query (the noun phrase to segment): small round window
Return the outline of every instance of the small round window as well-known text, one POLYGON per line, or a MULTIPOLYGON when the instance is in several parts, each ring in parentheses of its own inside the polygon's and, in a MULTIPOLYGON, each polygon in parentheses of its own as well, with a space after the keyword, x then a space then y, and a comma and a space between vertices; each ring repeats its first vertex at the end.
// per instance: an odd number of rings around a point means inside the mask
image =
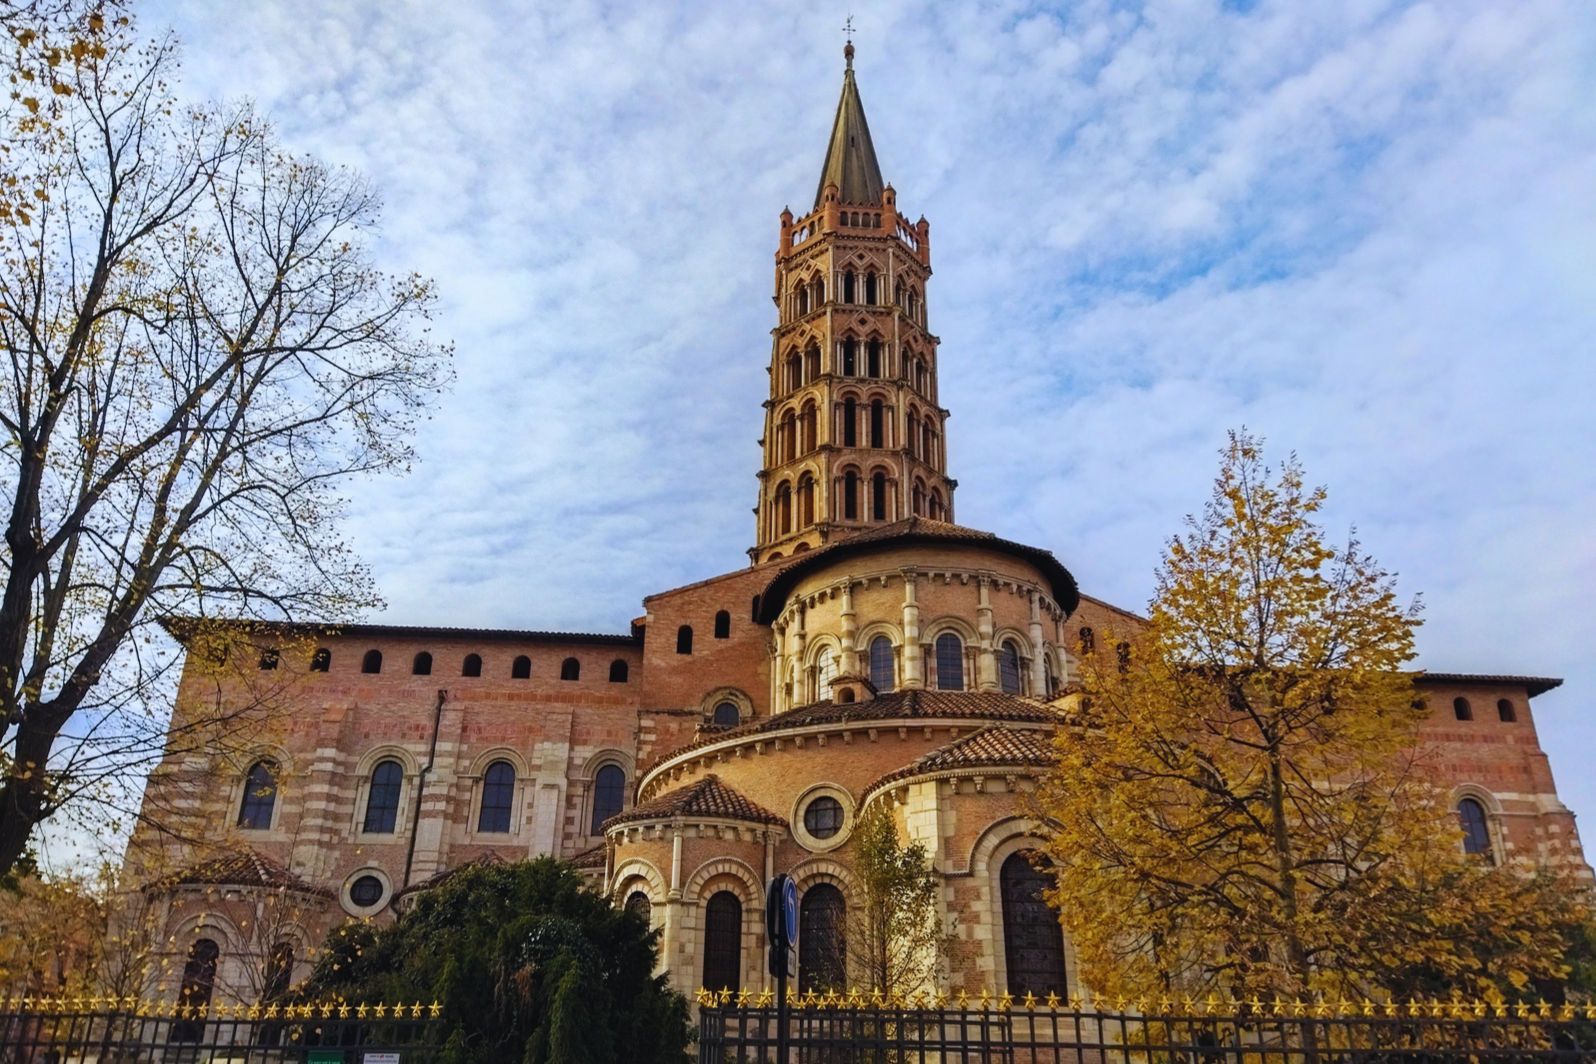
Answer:
POLYGON ((352 904, 361 908, 369 908, 378 904, 383 898, 385 889, 383 883, 374 875, 363 875, 353 881, 349 888, 349 897, 352 904))
POLYGON ((834 797, 823 795, 814 799, 805 809, 803 816, 805 830, 816 839, 824 840, 835 836, 843 826, 844 815, 841 803, 834 797))

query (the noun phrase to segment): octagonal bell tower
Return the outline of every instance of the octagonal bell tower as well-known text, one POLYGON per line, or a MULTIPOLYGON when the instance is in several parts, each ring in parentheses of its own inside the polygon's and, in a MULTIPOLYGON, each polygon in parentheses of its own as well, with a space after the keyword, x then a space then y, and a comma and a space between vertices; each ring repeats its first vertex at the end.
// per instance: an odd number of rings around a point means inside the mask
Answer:
POLYGON ((911 222, 897 210, 895 189, 883 182, 853 72, 853 45, 848 43, 842 91, 813 209, 802 218, 782 211, 774 295, 779 317, 773 338, 753 560, 757 563, 815 548, 866 528, 914 516, 952 522, 954 481, 946 475, 945 424, 949 412, 937 403, 937 338, 927 330, 925 291, 931 272, 928 221, 911 222))

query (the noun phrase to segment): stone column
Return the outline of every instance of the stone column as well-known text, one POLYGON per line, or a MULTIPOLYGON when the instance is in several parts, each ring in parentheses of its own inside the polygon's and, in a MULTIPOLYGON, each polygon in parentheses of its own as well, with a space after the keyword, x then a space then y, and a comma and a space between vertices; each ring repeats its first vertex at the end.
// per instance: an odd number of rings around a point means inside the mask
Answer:
POLYGON ((901 572, 904 583, 904 601, 902 609, 903 649, 903 668, 902 687, 906 689, 925 688, 925 680, 922 648, 920 641, 920 618, 916 595, 917 571, 904 568, 901 572))
POLYGON ((995 691, 999 689, 996 659, 993 646, 994 626, 990 596, 991 578, 983 573, 978 578, 976 689, 982 691, 995 691))
POLYGON ((1029 632, 1032 652, 1031 671, 1031 695, 1039 699, 1046 699, 1048 694, 1046 682, 1045 659, 1046 652, 1043 627, 1040 594, 1033 590, 1028 593, 1030 612, 1029 632))
POLYGON ((840 617, 841 622, 840 635, 840 665, 841 675, 856 676, 861 675, 856 644, 857 629, 856 616, 853 606, 851 578, 845 578, 842 593, 843 605, 840 617))

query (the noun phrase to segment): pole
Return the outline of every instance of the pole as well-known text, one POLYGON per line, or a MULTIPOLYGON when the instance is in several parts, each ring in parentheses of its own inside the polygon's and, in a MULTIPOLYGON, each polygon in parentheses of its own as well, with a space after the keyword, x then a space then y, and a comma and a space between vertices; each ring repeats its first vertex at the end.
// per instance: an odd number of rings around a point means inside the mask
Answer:
POLYGON ((777 1064, 789 1064, 788 998, 787 993, 788 976, 786 958, 783 956, 777 978, 777 1064))

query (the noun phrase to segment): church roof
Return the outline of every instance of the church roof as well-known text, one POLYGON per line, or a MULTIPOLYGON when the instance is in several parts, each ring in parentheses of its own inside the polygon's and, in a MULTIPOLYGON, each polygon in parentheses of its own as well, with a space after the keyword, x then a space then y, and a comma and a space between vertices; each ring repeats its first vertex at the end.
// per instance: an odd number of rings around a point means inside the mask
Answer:
POLYGON ((709 774, 689 785, 638 805, 606 820, 603 826, 606 831, 615 826, 633 821, 672 818, 676 816, 741 820, 757 823, 785 824, 785 819, 763 808, 721 781, 717 775, 709 774))
POLYGON ((490 850, 465 862, 439 871, 426 879, 403 888, 395 894, 395 900, 439 886, 460 873, 469 869, 500 866, 509 863, 506 858, 495 851, 490 850))
POLYGON ((1054 597, 1066 613, 1073 612, 1079 603, 1080 595, 1074 578, 1051 552, 1000 538, 992 533, 918 516, 912 517, 867 529, 820 549, 802 553, 770 580, 761 596, 757 620, 768 625, 779 616, 789 593, 800 577, 818 567, 868 552, 881 545, 963 543, 999 550, 1027 560, 1042 570, 1051 585, 1054 597))
POLYGON ((884 185, 852 69, 852 44, 846 48, 847 65, 830 141, 817 190, 815 206, 819 208, 827 184, 837 184, 841 202, 879 204, 882 200, 884 185))
POLYGON ((1055 724, 1061 719, 1058 711, 1038 701, 1000 692, 945 691, 912 689, 885 693, 868 700, 849 703, 830 701, 818 702, 706 736, 669 752, 658 764, 673 760, 696 749, 730 740, 798 728, 886 720, 927 720, 962 719, 1011 721, 1020 723, 1055 724))
POLYGON ((1050 732, 1036 729, 1022 729, 994 724, 927 753, 904 767, 880 777, 866 788, 866 793, 898 780, 938 772, 987 767, 1046 767, 1054 761, 1050 732))
POLYGON ((1526 688, 1527 696, 1532 698, 1561 686, 1564 682, 1562 678, 1513 675, 1448 673, 1424 671, 1415 676, 1417 682, 1456 684, 1483 684, 1509 686, 1522 686, 1526 688))
POLYGON ((328 897, 332 897, 332 892, 315 886, 293 873, 282 864, 252 849, 242 848, 199 862, 151 882, 145 889, 150 890, 192 885, 215 885, 254 888, 282 889, 328 897))

